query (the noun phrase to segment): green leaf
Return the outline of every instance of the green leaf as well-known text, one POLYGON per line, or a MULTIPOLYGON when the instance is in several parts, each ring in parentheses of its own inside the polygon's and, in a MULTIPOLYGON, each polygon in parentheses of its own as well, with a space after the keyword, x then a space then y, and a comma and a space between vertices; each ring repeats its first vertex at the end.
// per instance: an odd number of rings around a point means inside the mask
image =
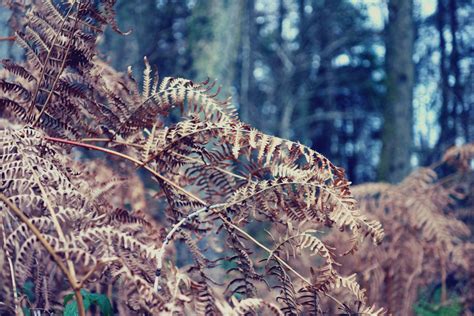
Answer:
MULTIPOLYGON (((91 293, 84 289, 81 289, 81 293, 83 297, 85 312, 89 309, 92 304, 96 305, 101 309, 101 314, 105 316, 113 316, 113 311, 112 306, 107 296, 103 294, 91 293)), ((74 316, 78 315, 77 303, 76 300, 72 301, 74 297, 74 293, 70 293, 65 296, 63 302, 65 307, 64 312, 64 316, 74 316)))
POLYGON ((89 296, 90 293, 85 289, 81 289, 80 292, 84 297, 87 296, 89 296))
MULTIPOLYGON (((100 309, 102 315, 107 316, 113 316, 113 311, 112 306, 107 296, 103 294, 91 293, 84 289, 81 289, 81 293, 83 297, 85 312, 90 308, 92 304, 97 305, 100 309)), ((64 305, 65 307, 64 312, 64 316, 74 316, 78 315, 77 303, 76 300, 72 301, 74 297, 74 293, 69 293, 64 298, 64 305)))
POLYGON ((414 306, 414 310, 416 315, 421 316, 458 316, 462 314, 463 306, 455 295, 450 295, 450 300, 449 304, 443 305, 441 303, 441 289, 437 288, 434 292, 430 300, 427 293, 423 293, 420 297, 418 302, 414 306))
POLYGON ((77 316, 79 315, 78 310, 77 303, 75 300, 67 305, 66 306, 63 313, 64 316, 77 316))
POLYGON ((74 293, 69 293, 71 294, 66 294, 68 295, 64 296, 63 302, 63 306, 66 306, 70 300, 72 300, 74 296, 74 293))
POLYGON ((34 302, 36 298, 35 299, 34 287, 34 283, 30 280, 29 280, 25 282, 22 287, 22 293, 24 293, 27 297, 30 302, 34 302))
POLYGON ((22 309, 24 316, 31 316, 31 313, 29 308, 24 306, 23 305, 22 309))
POLYGON ((88 296, 94 304, 98 305, 100 309, 103 316, 112 316, 113 314, 112 306, 107 296, 103 294, 92 293, 88 296))
MULTIPOLYGON (((79 315, 77 301, 75 300, 66 305, 63 314, 65 316, 77 316, 79 315)), ((80 290, 83 297, 84 310, 87 311, 90 307, 92 303, 90 299, 90 296, 88 292, 84 290, 80 290)), ((69 296, 70 294, 66 295, 69 296)), ((65 299, 63 300, 66 300, 66 296, 65 299)))

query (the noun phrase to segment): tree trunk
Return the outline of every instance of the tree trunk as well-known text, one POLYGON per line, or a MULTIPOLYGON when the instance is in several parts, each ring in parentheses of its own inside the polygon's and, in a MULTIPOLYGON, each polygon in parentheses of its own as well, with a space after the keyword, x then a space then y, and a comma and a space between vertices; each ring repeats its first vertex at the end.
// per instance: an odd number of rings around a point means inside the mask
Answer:
POLYGON ((240 99, 239 101, 241 118, 245 122, 254 125, 256 124, 255 120, 252 120, 252 115, 255 111, 252 100, 251 92, 254 88, 253 72, 254 68, 254 57, 256 29, 255 22, 255 5, 254 1, 245 1, 241 3, 241 17, 242 15, 241 24, 242 33, 241 36, 241 64, 240 87, 240 99))
POLYGON ((277 44, 276 53, 278 57, 278 71, 277 69, 278 79, 277 88, 274 95, 275 97, 275 103, 280 112, 278 119, 279 123, 276 127, 278 135, 283 138, 290 138, 291 126, 291 120, 295 106, 292 91, 292 87, 291 83, 294 72, 293 55, 286 50, 285 41, 283 34, 283 26, 287 11, 285 5, 285 1, 281 0, 279 2, 278 21, 276 39, 277 44))
POLYGON ((454 82, 452 86, 453 114, 454 112, 456 121, 459 121, 459 131, 455 131, 458 136, 464 133, 465 141, 468 141, 468 128, 469 120, 468 122, 469 113, 465 107, 464 109, 463 92, 463 88, 461 84, 461 74, 459 65, 460 55, 459 51, 458 32, 457 5, 457 0, 449 0, 450 25, 450 29, 452 41, 452 48, 450 58, 450 66, 454 82))
POLYGON ((447 8, 444 0, 438 0, 436 27, 438 31, 440 52, 439 73, 440 73, 439 84, 441 92, 441 108, 439 116, 440 132, 437 147, 441 153, 454 143, 455 134, 454 123, 454 112, 450 102, 449 72, 448 63, 448 56, 446 46, 446 41, 444 32, 446 24, 446 14, 447 8))
POLYGON ((384 109, 383 144, 381 159, 379 166, 379 179, 397 183, 410 172, 410 159, 412 147, 413 131, 412 132, 413 112, 412 106, 414 77, 414 66, 412 58, 413 54, 414 38, 413 7, 413 0, 388 0, 389 18, 386 37, 386 62, 387 85, 386 100, 384 109))
POLYGON ((197 80, 202 80, 209 76, 211 80, 218 80, 219 85, 223 87, 223 97, 230 95, 236 69, 236 60, 238 56, 240 37, 241 16, 240 3, 237 1, 226 2, 218 0, 204 1, 197 2, 193 10, 193 17, 190 25, 191 33, 189 44, 192 49, 193 64, 193 68, 197 80))

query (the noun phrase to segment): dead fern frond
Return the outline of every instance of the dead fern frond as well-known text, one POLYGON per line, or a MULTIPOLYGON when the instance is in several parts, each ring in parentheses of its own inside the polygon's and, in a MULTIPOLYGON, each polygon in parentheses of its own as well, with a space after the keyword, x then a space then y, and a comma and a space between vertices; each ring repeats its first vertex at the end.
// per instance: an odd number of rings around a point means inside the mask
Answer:
MULTIPOLYGON (((38 300, 29 304, 38 309, 59 313, 63 294, 72 290, 80 294, 81 288, 109 293, 117 310, 127 314, 170 314, 195 313, 204 315, 235 314, 315 314, 326 308, 322 298, 329 298, 347 311, 351 310, 336 297, 342 288, 350 294, 348 300, 359 302, 359 309, 376 315, 382 311, 365 305, 366 297, 355 276, 336 263, 336 252, 356 252, 367 236, 378 245, 384 236, 381 224, 369 214, 361 213, 342 169, 310 147, 263 133, 240 121, 229 99, 221 99, 213 81, 197 83, 186 79, 167 77, 160 81, 146 58, 141 90, 130 69, 123 75, 97 58, 96 41, 107 24, 120 33, 114 18, 113 1, 47 1, 32 4, 15 36, 25 51, 27 62, 19 64, 4 60, 0 89, 0 105, 5 116, 21 125, 15 130, 10 124, 0 131, 0 185, 5 200, 0 206, 3 251, 14 264, 14 272, 6 262, 0 262, 1 277, 12 275, 6 287, 33 281, 38 300), (350 231, 349 241, 333 248, 316 233, 331 230, 350 231), (183 267, 176 269, 172 254, 179 249, 190 254, 183 267), (175 124, 164 118, 178 108, 183 118, 175 124), (70 153, 73 146, 98 152, 86 158, 80 151, 70 153), (21 210, 27 219, 20 222, 11 210, 11 204, 21 210), (277 238, 260 242, 262 227, 277 238), (145 172, 158 184, 144 182, 145 172), (110 148, 87 143, 104 141, 110 148), (63 273, 71 278, 71 285, 65 284, 63 273), (141 168, 140 178, 134 171, 141 168), (187 247, 176 247, 180 242, 187 247)), ((419 223, 418 231, 454 252, 456 242, 449 239, 449 232, 456 226, 453 222, 440 234, 441 223, 426 215, 438 206, 417 200, 410 205, 424 211, 409 219, 419 223)), ((0 298, 9 309, 19 308, 16 292, 2 286, 0 298)), ((419 180, 422 189, 428 189, 433 178, 429 175, 419 180)))
POLYGON ((444 155, 442 161, 456 166, 464 170, 467 170, 472 167, 472 161, 474 158, 474 143, 469 143, 462 146, 455 146, 448 149, 444 155))
MULTIPOLYGON (((406 315, 411 313, 418 294, 417 289, 434 279, 441 284, 442 292, 446 293, 446 279, 449 270, 468 273, 465 264, 466 252, 463 260, 455 250, 461 248, 470 232, 469 228, 462 222, 454 217, 450 209, 467 197, 459 192, 458 187, 464 185, 458 181, 448 182, 439 178, 434 169, 422 168, 409 175, 400 185, 376 184, 365 184, 354 188, 355 196, 359 199, 362 211, 369 217, 379 219, 384 226, 387 241, 376 251, 365 246, 351 257, 341 259, 343 270, 349 272, 345 267, 350 266, 358 267, 357 271, 363 276, 361 283, 368 291, 367 296, 371 302, 382 306, 384 301, 389 312, 399 315, 406 315), (458 262, 455 266, 448 262, 458 262)), ((326 243, 340 244, 332 238, 339 238, 334 235, 326 243)), ((445 156, 452 157, 452 151, 445 156)), ((460 168, 466 167, 461 163, 460 168)), ((445 161, 451 161, 449 157, 445 161)))

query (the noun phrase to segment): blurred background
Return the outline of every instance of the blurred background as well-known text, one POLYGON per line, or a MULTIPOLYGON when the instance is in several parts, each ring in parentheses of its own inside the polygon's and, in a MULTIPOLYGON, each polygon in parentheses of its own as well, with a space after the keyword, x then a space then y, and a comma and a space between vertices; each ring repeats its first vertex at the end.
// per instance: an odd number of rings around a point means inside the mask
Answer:
MULTIPOLYGON (((355 183, 378 180, 398 182, 415 166, 432 164, 451 145, 474 141, 474 79, 474 6, 470 0, 260 0, 251 1, 212 0, 119 0, 116 6, 120 30, 132 32, 125 37, 110 30, 101 39, 102 57, 123 72, 131 65, 137 78, 141 76, 144 55, 158 68, 161 77, 178 76, 200 81, 210 77, 223 87, 222 96, 232 96, 242 120, 266 132, 306 144, 326 155, 336 164, 344 167, 351 181, 355 183)), ((0 42, 0 55, 14 57, 18 52, 10 42, 0 42)), ((7 23, 10 12, 0 11, 1 36, 11 35, 7 23)))

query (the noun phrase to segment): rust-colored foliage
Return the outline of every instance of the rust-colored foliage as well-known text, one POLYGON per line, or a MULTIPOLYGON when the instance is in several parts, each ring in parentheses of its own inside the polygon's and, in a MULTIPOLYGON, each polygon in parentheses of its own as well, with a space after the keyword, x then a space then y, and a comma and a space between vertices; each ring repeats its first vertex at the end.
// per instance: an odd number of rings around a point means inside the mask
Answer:
MULTIPOLYGON (((354 195, 358 201, 363 214, 381 221, 386 235, 383 243, 376 248, 365 245, 353 256, 344 258, 342 262, 342 269, 347 272, 359 272, 362 286, 368 289, 368 300, 386 308, 394 315, 413 315, 413 306, 417 299, 418 293, 421 288, 433 282, 440 284, 442 304, 448 303, 447 290, 447 278, 466 280, 472 280, 473 271, 472 264, 474 245, 469 241, 470 229, 459 218, 464 214, 459 206, 467 203, 467 212, 472 212, 472 182, 472 163, 474 156, 471 143, 461 147, 454 147, 448 150, 441 163, 431 168, 422 168, 415 171, 399 184, 371 183, 353 187, 354 195), (445 174, 441 179, 435 171, 443 165, 446 167, 438 172, 445 174), (457 168, 447 173, 450 165, 457 168)), ((472 293, 468 290, 462 292, 462 301, 467 309, 473 304, 472 293)), ((331 233, 326 241, 338 247, 342 246, 342 237, 331 233)), ((465 288, 472 288, 472 281, 465 288)))
MULTIPOLYGON (((382 242, 384 234, 376 213, 360 211, 343 171, 318 152, 300 144, 264 134, 239 120, 230 100, 221 100, 211 81, 196 83, 182 78, 157 78, 146 59, 142 83, 138 84, 130 71, 123 75, 104 63, 96 54, 96 38, 108 24, 118 31, 114 20, 113 1, 33 1, 27 15, 16 18, 23 23, 15 38, 25 49, 27 60, 20 64, 5 60, 0 75, 0 104, 3 117, 0 132, 1 195, 0 309, 8 314, 25 309, 60 312, 64 296, 74 291, 80 314, 84 314, 81 289, 107 294, 116 312, 123 315, 138 314, 165 315, 172 314, 239 315, 256 314, 317 315, 335 307, 341 312, 382 315, 385 303, 373 294, 369 285, 369 296, 359 284, 351 263, 346 265, 336 254, 353 255, 360 247, 371 257, 382 251, 373 245, 382 242), (341 230, 347 238, 338 240, 334 249, 323 239, 324 233, 341 230), (21 290, 26 282, 34 284, 35 300, 25 297, 21 290), (176 251, 189 253, 190 260, 177 266, 176 251), (171 124, 167 118, 173 112, 180 113, 181 121, 171 124), (350 296, 339 294, 343 288, 350 296), (368 236, 373 243, 363 242, 368 236)), ((425 197, 431 208, 424 213, 411 214, 407 220, 437 246, 439 258, 458 251, 457 243, 446 229, 465 228, 454 220, 444 224, 442 231, 427 213, 438 206, 438 201, 425 197)), ((380 275, 368 268, 361 270, 364 280, 380 275)), ((427 174, 411 186, 431 182, 431 175, 427 174)), ((390 231, 406 229, 401 225, 389 226, 390 231)), ((424 202, 414 198, 412 205, 424 202)), ((405 279, 406 273, 394 276, 405 279)))

